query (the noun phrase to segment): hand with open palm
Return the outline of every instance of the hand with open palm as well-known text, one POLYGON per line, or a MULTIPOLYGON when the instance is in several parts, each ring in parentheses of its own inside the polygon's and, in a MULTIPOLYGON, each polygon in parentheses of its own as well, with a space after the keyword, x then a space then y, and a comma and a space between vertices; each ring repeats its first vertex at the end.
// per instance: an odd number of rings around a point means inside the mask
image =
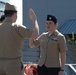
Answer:
POLYGON ((29 11, 29 15, 31 20, 34 21, 37 19, 36 15, 32 8, 30 8, 29 11))

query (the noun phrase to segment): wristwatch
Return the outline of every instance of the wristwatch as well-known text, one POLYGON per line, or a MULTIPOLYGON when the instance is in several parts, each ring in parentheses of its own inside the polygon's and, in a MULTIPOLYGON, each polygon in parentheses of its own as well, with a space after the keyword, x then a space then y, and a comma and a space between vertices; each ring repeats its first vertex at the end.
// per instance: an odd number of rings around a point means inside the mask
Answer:
POLYGON ((64 69, 60 69, 60 71, 64 71, 64 69))

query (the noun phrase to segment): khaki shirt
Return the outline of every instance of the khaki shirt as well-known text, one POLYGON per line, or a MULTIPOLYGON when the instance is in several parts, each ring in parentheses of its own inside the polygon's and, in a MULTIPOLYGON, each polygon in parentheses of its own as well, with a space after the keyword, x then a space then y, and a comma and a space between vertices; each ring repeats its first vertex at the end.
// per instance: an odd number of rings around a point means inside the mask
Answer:
POLYGON ((39 46, 40 44, 40 55, 39 64, 38 62, 39 66, 42 66, 43 64, 47 67, 60 67, 59 54, 59 52, 65 52, 67 48, 66 45, 66 41, 64 35, 63 35, 59 32, 56 30, 54 34, 53 32, 53 34, 49 36, 48 33, 49 32, 43 33, 34 41, 35 46, 39 46))
POLYGON ((29 29, 25 26, 12 23, 12 20, 10 19, 5 19, 5 22, 4 20, 3 24, 0 25, 0 58, 18 58, 22 57, 22 49, 24 41, 24 38, 30 38, 31 35, 33 31, 32 29, 29 29))

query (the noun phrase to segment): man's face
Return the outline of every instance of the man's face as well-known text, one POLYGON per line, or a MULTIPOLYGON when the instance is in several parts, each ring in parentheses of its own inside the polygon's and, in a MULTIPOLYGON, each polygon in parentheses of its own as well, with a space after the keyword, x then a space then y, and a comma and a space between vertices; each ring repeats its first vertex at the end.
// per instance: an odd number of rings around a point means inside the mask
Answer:
POLYGON ((46 21, 46 29, 49 31, 56 30, 54 29, 58 26, 52 21, 46 21))
POLYGON ((17 18, 17 13, 14 13, 13 16, 13 22, 16 22, 17 18))

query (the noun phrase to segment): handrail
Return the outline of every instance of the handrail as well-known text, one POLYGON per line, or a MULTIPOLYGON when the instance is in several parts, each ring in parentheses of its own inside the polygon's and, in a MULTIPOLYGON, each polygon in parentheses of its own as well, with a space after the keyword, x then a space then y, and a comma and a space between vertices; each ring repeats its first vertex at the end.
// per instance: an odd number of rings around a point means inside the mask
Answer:
POLYGON ((73 64, 69 64, 70 68, 76 73, 76 69, 71 65, 73 64))

